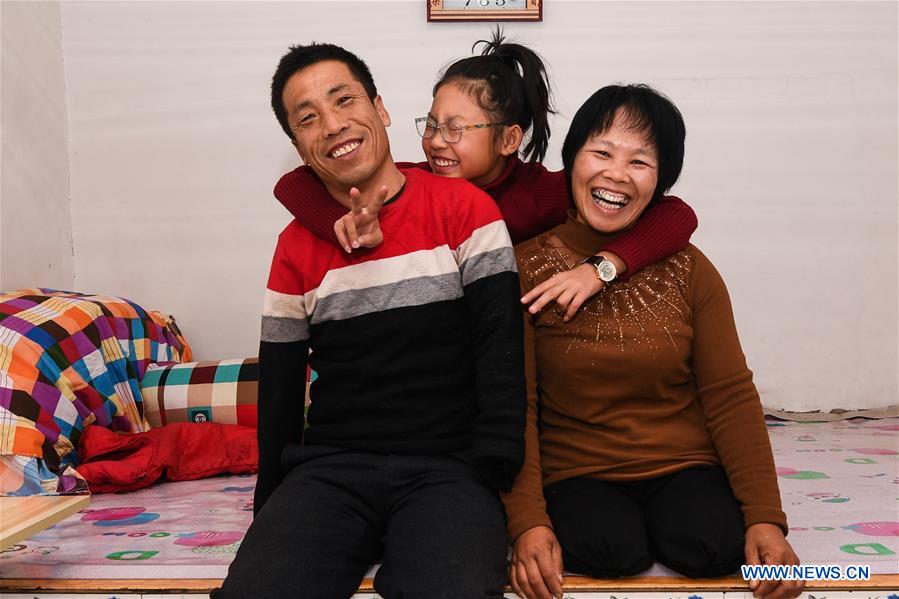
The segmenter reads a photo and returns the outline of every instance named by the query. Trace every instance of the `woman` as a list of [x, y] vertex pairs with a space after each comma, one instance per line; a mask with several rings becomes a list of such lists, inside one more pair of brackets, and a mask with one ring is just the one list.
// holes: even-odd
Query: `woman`
[[[526, 316], [525, 335], [529, 405], [525, 465], [511, 493], [504, 497], [514, 549], [509, 576], [518, 595], [529, 597], [561, 596], [561, 568], [598, 577], [635, 575], [658, 561], [690, 577], [713, 577], [734, 573], [742, 563], [798, 564], [798, 560], [784, 537], [788, 527], [781, 507], [772, 455], [759, 399], [739, 343], [727, 291], [716, 269], [696, 247], [688, 247], [602, 290], [568, 323], [553, 310]], [[577, 112], [563, 146], [563, 160], [575, 207], [565, 223], [516, 247], [524, 293], [571, 269], [630, 229], [678, 178], [683, 162], [685, 129], [680, 113], [671, 102], [647, 86], [609, 86], [598, 91]], [[758, 596], [789, 597], [799, 594], [802, 583], [774, 581], [751, 584]]]
[[[427, 162], [400, 166], [426, 168], [439, 175], [467, 179], [488, 193], [496, 201], [515, 244], [524, 241], [563, 222], [570, 203], [564, 172], [549, 172], [542, 164], [550, 134], [548, 118], [552, 110], [546, 69], [540, 57], [526, 46], [505, 42], [497, 29], [491, 41], [483, 41], [483, 54], [455, 61], [443, 73], [433, 90], [433, 101], [427, 116], [415, 120]], [[382, 242], [376, 217], [382, 198], [364, 214], [353, 214], [333, 201], [308, 168], [301, 167], [283, 176], [275, 188], [275, 195], [297, 220], [318, 236], [341, 245], [348, 253], [355, 247], [373, 247]], [[661, 197], [635, 228], [606, 247], [604, 256], [615, 266], [615, 275], [634, 272], [686, 246], [697, 223], [692, 208], [676, 197]], [[572, 317], [586, 299], [600, 290], [605, 283], [589, 265], [566, 272], [522, 300], [536, 311], [553, 300], [568, 318]]]

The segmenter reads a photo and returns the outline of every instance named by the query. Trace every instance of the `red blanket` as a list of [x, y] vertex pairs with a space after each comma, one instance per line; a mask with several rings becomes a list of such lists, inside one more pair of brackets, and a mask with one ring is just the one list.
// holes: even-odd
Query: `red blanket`
[[88, 481], [91, 493], [99, 493], [135, 490], [149, 486], [163, 477], [171, 481], [192, 480], [224, 473], [255, 473], [258, 465], [257, 430], [251, 427], [213, 423], [173, 423], [141, 433], [127, 434], [117, 433], [100, 426], [89, 426], [84, 430], [78, 446], [79, 464], [77, 471]]

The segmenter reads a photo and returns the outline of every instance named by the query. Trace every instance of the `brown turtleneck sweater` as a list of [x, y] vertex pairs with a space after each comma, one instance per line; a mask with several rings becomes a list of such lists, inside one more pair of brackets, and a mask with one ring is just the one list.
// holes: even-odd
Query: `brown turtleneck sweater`
[[[525, 312], [525, 344], [529, 402], [525, 464], [511, 492], [503, 496], [512, 540], [531, 527], [551, 524], [546, 512], [543, 487], [568, 478], [585, 477], [611, 481], [643, 480], [699, 465], [722, 464], [743, 512], [746, 527], [761, 522], [777, 524], [786, 532], [787, 522], [781, 506], [771, 448], [758, 394], [739, 342], [727, 289], [715, 268], [696, 247], [689, 247], [633, 274], [629, 280], [615, 282], [587, 301], [574, 319], [566, 323], [550, 306], [534, 317]], [[516, 247], [523, 293], [559, 272], [572, 268], [614, 239], [576, 221], [570, 213], [567, 222]], [[538, 428], [537, 401], [542, 410]]]

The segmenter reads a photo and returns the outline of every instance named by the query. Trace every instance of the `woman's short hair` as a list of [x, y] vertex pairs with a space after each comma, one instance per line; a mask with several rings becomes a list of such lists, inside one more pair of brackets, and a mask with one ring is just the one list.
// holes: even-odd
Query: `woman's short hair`
[[563, 144], [562, 158], [569, 190], [571, 186], [571, 171], [577, 154], [592, 136], [609, 131], [619, 110], [623, 110], [630, 125], [636, 130], [645, 131], [648, 139], [655, 147], [658, 157], [658, 181], [652, 200], [655, 201], [671, 188], [678, 179], [682, 169], [684, 154], [685, 126], [682, 115], [672, 101], [648, 85], [640, 84], [606, 86], [594, 93], [578, 110], [573, 119]]

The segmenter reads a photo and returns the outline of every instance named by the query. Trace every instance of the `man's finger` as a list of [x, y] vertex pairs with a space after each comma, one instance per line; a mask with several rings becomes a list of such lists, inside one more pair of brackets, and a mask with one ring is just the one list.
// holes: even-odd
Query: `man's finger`
[[354, 215], [350, 215], [344, 218], [345, 225], [349, 242], [352, 248], [359, 248], [358, 233], [356, 227], [356, 220]]
[[351, 253], [352, 250], [350, 244], [348, 235], [346, 230], [345, 219], [342, 217], [335, 222], [334, 228], [336, 236], [340, 245], [347, 253]]
[[388, 188], [386, 185], [382, 185], [379, 190], [375, 197], [375, 201], [370, 204], [370, 211], [373, 211], [374, 214], [377, 214], [380, 209], [383, 205], [387, 199], [388, 195]]
[[379, 236], [373, 233], [366, 234], [358, 235], [358, 242], [361, 247], [370, 248], [375, 247], [381, 243]]
[[352, 187], [350, 190], [351, 210], [352, 214], [357, 215], [361, 213], [363, 206], [362, 200], [361, 193], [358, 188]]
[[369, 232], [377, 226], [378, 218], [376, 214], [369, 213], [369, 209], [367, 207], [363, 207], [358, 215], [354, 214], [352, 216], [355, 222], [356, 227], [360, 234]]

